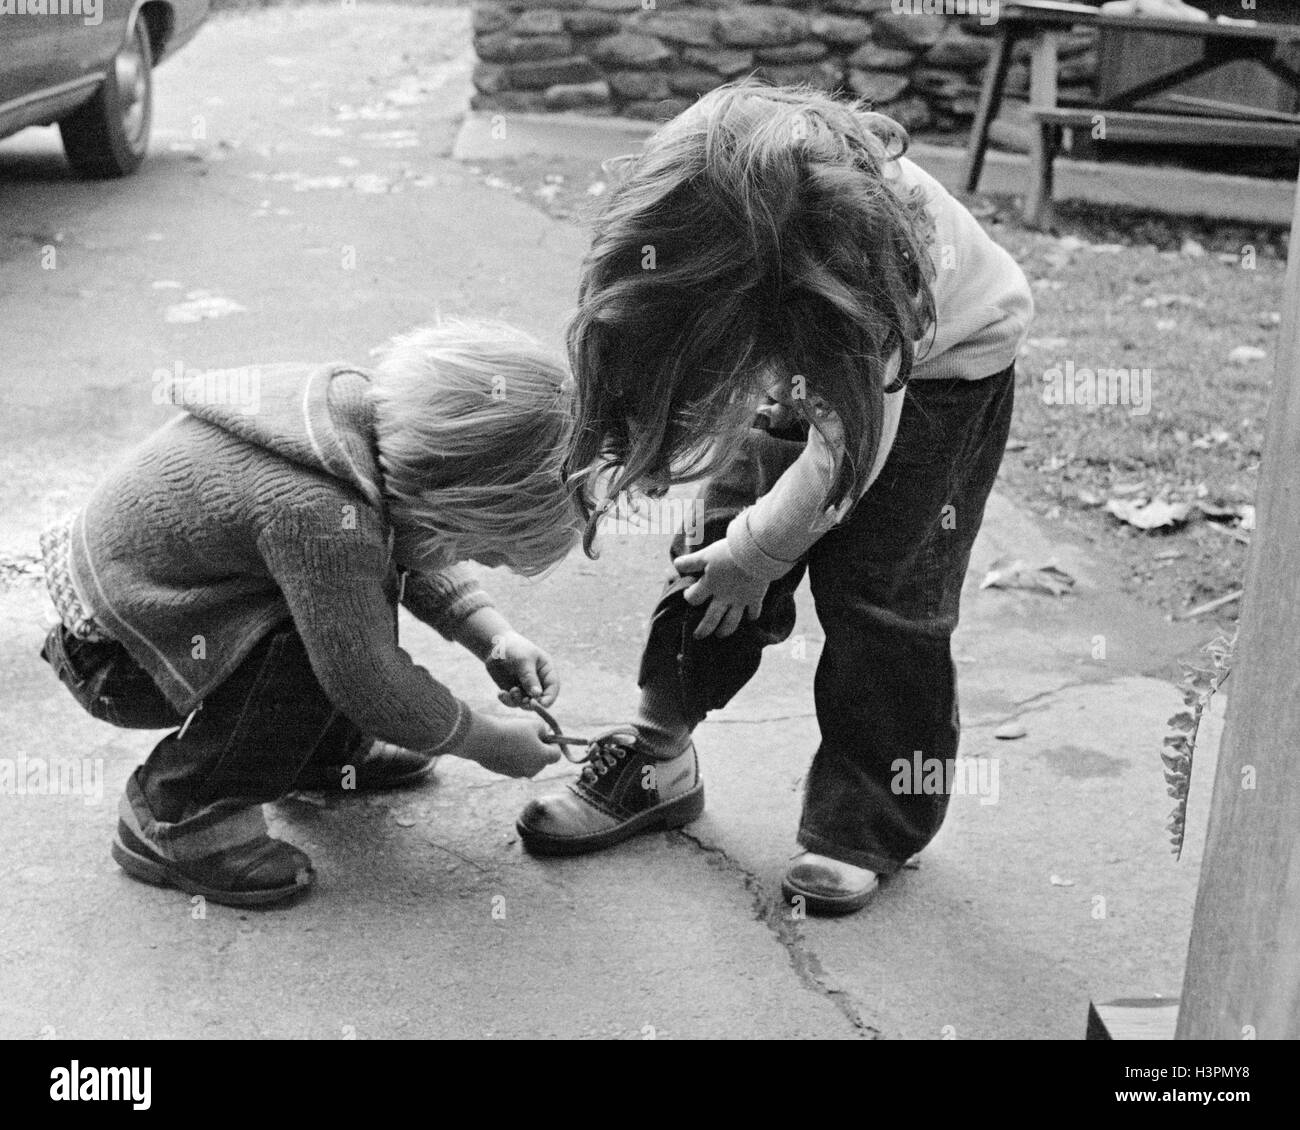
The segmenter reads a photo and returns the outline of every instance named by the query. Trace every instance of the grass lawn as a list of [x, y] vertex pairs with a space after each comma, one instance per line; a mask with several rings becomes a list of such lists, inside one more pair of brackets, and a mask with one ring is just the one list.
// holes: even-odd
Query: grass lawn
[[[1285, 233], [1079, 207], [1059, 207], [1059, 235], [1039, 234], [1020, 226], [1018, 201], [980, 198], [971, 205], [991, 233], [1021, 264], [1033, 286], [1038, 313], [1021, 358], [1011, 445], [1001, 473], [1002, 486], [1067, 536], [1084, 538], [1114, 560], [1122, 586], [1174, 616], [1241, 586], [1248, 535], [1239, 522], [1254, 497], [1274, 360], [1284, 272]], [[531, 201], [558, 218], [584, 225], [600, 206], [606, 179], [596, 164], [573, 159], [533, 158], [476, 165], [488, 183]], [[1150, 399], [1144, 404], [1047, 403], [1045, 374], [1086, 369], [1149, 369]], [[1194, 503], [1189, 520], [1177, 528], [1144, 533], [1108, 514], [1105, 503], [1112, 498]], [[1208, 629], [1234, 621], [1237, 605], [1230, 605], [1205, 620]], [[1248, 360], [1239, 346], [1263, 352]]]

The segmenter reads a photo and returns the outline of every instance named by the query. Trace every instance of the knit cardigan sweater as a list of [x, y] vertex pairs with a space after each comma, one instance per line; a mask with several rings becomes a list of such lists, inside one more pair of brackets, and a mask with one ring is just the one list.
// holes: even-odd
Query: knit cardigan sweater
[[[256, 404], [212, 403], [223, 384], [208, 379], [207, 390], [178, 381], [169, 392], [187, 410], [151, 435], [102, 481], [73, 522], [69, 566], [74, 588], [88, 610], [152, 677], [176, 709], [187, 714], [226, 679], [268, 630], [291, 619], [304, 642], [313, 671], [332, 703], [368, 735], [421, 751], [446, 752], [458, 745], [470, 725], [471, 710], [398, 647], [399, 569], [382, 494], [366, 371], [338, 366], [275, 365], [255, 371]], [[462, 564], [433, 573], [406, 572], [401, 601], [415, 616], [450, 638], [462, 619], [491, 602]]]

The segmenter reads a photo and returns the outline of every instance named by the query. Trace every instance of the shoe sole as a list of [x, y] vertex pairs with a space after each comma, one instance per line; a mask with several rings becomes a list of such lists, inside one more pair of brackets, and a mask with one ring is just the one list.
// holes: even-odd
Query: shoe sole
[[783, 879], [781, 886], [782, 892], [789, 903], [798, 898], [802, 899], [806, 910], [811, 914], [825, 916], [845, 915], [858, 911], [872, 899], [879, 887], [878, 881], [862, 893], [842, 896], [829, 896], [815, 893], [795, 885], [787, 879]]
[[303, 893], [312, 887], [315, 881], [315, 871], [308, 871], [308, 883], [273, 889], [242, 892], [231, 891], [208, 887], [189, 878], [169, 867], [132, 851], [115, 838], [111, 846], [112, 857], [125, 872], [133, 878], [156, 887], [176, 889], [190, 895], [198, 895], [217, 903], [234, 907], [260, 906], [282, 901]]
[[531, 853], [541, 855], [577, 855], [595, 852], [614, 846], [637, 835], [660, 830], [669, 830], [686, 825], [699, 818], [705, 808], [703, 783], [701, 779], [695, 787], [681, 796], [656, 806], [606, 831], [575, 837], [555, 837], [528, 827], [520, 821], [516, 821], [516, 828], [524, 847]]

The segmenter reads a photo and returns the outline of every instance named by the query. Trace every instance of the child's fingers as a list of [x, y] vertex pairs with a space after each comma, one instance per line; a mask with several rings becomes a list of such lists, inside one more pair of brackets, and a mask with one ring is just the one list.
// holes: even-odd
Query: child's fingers
[[726, 638], [732, 635], [738, 627], [745, 612], [744, 606], [731, 606], [723, 617], [716, 632], [718, 638]]
[[560, 682], [549, 662], [544, 667], [539, 664], [539, 674], [541, 681], [541, 691], [534, 696], [540, 705], [548, 707], [554, 703], [558, 696], [560, 688]]
[[706, 576], [685, 590], [683, 595], [688, 604], [695, 605], [702, 604], [710, 598], [711, 594], [709, 584]]
[[709, 606], [693, 634], [695, 639], [703, 639], [712, 634], [718, 627], [729, 606], [715, 598]]
[[706, 561], [702, 553], [697, 552], [680, 556], [674, 559], [672, 564], [677, 573], [683, 575], [704, 572], [706, 565]]

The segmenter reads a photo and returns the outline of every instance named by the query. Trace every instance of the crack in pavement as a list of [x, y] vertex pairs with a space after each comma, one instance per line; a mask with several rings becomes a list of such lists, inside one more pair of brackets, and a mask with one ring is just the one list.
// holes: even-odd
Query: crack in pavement
[[706, 843], [685, 829], [680, 828], [667, 834], [669, 843], [685, 841], [693, 845], [707, 856], [712, 865], [739, 876], [753, 900], [754, 918], [766, 926], [786, 952], [791, 966], [802, 987], [828, 1001], [847, 1019], [858, 1039], [883, 1039], [880, 1029], [867, 1022], [858, 1011], [847, 991], [828, 985], [825, 971], [816, 955], [809, 949], [796, 921], [786, 915], [784, 902], [771, 896], [760, 879], [729, 855], [725, 849]]
[[961, 728], [962, 732], [994, 728], [1014, 719], [1027, 712], [1027, 708], [1034, 712], [1042, 709], [1047, 705], [1044, 701], [1074, 689], [1089, 687], [1105, 686], [1124, 678], [1136, 677], [1130, 674], [1108, 676], [1104, 678], [1083, 678], [1066, 682], [1013, 703], [1010, 712], [1003, 713], [977, 721], [962, 721]]

